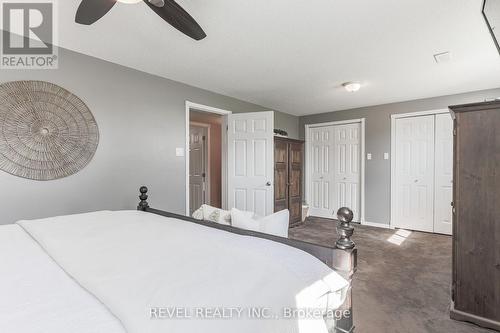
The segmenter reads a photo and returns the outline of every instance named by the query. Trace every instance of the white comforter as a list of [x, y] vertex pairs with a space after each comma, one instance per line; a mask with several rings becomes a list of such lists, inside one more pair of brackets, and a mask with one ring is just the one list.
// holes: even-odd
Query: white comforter
[[68, 276], [40, 247], [22, 228], [17, 225], [0, 226], [0, 333], [125, 333], [123, 326], [103, 305]]
[[[283, 319], [283, 310], [290, 308], [336, 308], [342, 303], [348, 283], [318, 260], [305, 252], [277, 243], [257, 238], [241, 236], [183, 221], [137, 211], [104, 212], [59, 217], [41, 220], [18, 222], [63, 269], [84, 288], [102, 302], [120, 321], [129, 333], [249, 332], [254, 333], [322, 333], [328, 331], [322, 318], [301, 318]], [[247, 313], [253, 309], [263, 311], [266, 316], [272, 314], [272, 319], [260, 320], [252, 318]], [[210, 309], [224, 310], [226, 316], [231, 309], [233, 317], [219, 320]], [[162, 308], [163, 319], [151, 319], [151, 308]], [[174, 308], [178, 309], [177, 318], [169, 318]]]

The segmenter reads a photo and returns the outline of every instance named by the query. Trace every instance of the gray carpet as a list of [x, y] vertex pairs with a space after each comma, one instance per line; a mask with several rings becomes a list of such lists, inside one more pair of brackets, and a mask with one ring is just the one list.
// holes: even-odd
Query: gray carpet
[[[447, 332], [460, 333], [479, 333], [494, 332], [474, 325], [449, 319], [450, 288], [451, 280], [451, 237], [417, 232], [412, 232], [408, 237], [393, 235], [398, 231], [364, 226], [355, 224], [355, 233], [353, 238], [358, 248], [358, 271], [355, 275], [353, 289], [353, 299], [356, 333], [443, 333]], [[317, 218], [309, 218], [306, 224], [292, 229], [290, 237], [320, 244], [333, 245], [336, 239], [335, 221]]]

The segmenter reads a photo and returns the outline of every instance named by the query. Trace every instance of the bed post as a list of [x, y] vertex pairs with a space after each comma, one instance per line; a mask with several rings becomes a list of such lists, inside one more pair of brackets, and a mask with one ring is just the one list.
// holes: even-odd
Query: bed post
[[353, 276], [357, 268], [357, 249], [355, 243], [350, 239], [354, 232], [354, 228], [350, 224], [353, 219], [353, 212], [348, 208], [343, 207], [338, 210], [337, 215], [338, 220], [337, 233], [339, 237], [335, 245], [332, 268], [349, 282], [350, 284], [344, 304], [340, 308], [342, 317], [340, 320], [336, 320], [332, 323], [334, 328], [333, 332], [338, 333], [350, 333], [354, 332], [353, 312], [352, 301], [352, 284]]
[[147, 201], [148, 197], [147, 192], [148, 192], [148, 188], [146, 186], [142, 186], [139, 190], [141, 194], [139, 196], [140, 202], [138, 205], [137, 210], [142, 211], [146, 211], [149, 206], [148, 202]]

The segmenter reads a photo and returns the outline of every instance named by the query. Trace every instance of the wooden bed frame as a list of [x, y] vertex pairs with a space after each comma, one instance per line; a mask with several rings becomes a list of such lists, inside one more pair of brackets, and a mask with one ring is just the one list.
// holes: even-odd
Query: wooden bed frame
[[326, 318], [330, 331], [334, 333], [350, 333], [354, 332], [352, 301], [352, 279], [357, 267], [357, 249], [354, 242], [350, 239], [355, 229], [350, 224], [353, 218], [353, 212], [347, 208], [341, 208], [337, 213], [338, 220], [337, 231], [339, 238], [332, 247], [319, 245], [307, 242], [292, 239], [284, 238], [258, 232], [241, 229], [234, 227], [211, 222], [197, 220], [193, 218], [156, 209], [151, 208], [147, 202], [148, 196], [148, 187], [142, 186], [140, 190], [138, 210], [164, 216], [178, 219], [212, 228], [218, 229], [241, 235], [256, 237], [273, 241], [287, 245], [304, 251], [314, 256], [319, 259], [347, 280], [349, 281], [350, 285], [345, 302], [338, 310], [343, 313], [341, 319]]

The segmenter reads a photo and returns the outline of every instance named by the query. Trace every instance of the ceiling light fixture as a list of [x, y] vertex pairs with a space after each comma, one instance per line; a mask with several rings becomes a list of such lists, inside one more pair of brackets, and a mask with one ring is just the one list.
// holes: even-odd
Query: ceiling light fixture
[[361, 84], [356, 82], [347, 82], [342, 84], [342, 86], [347, 90], [345, 91], [352, 92], [356, 92], [361, 89]]

